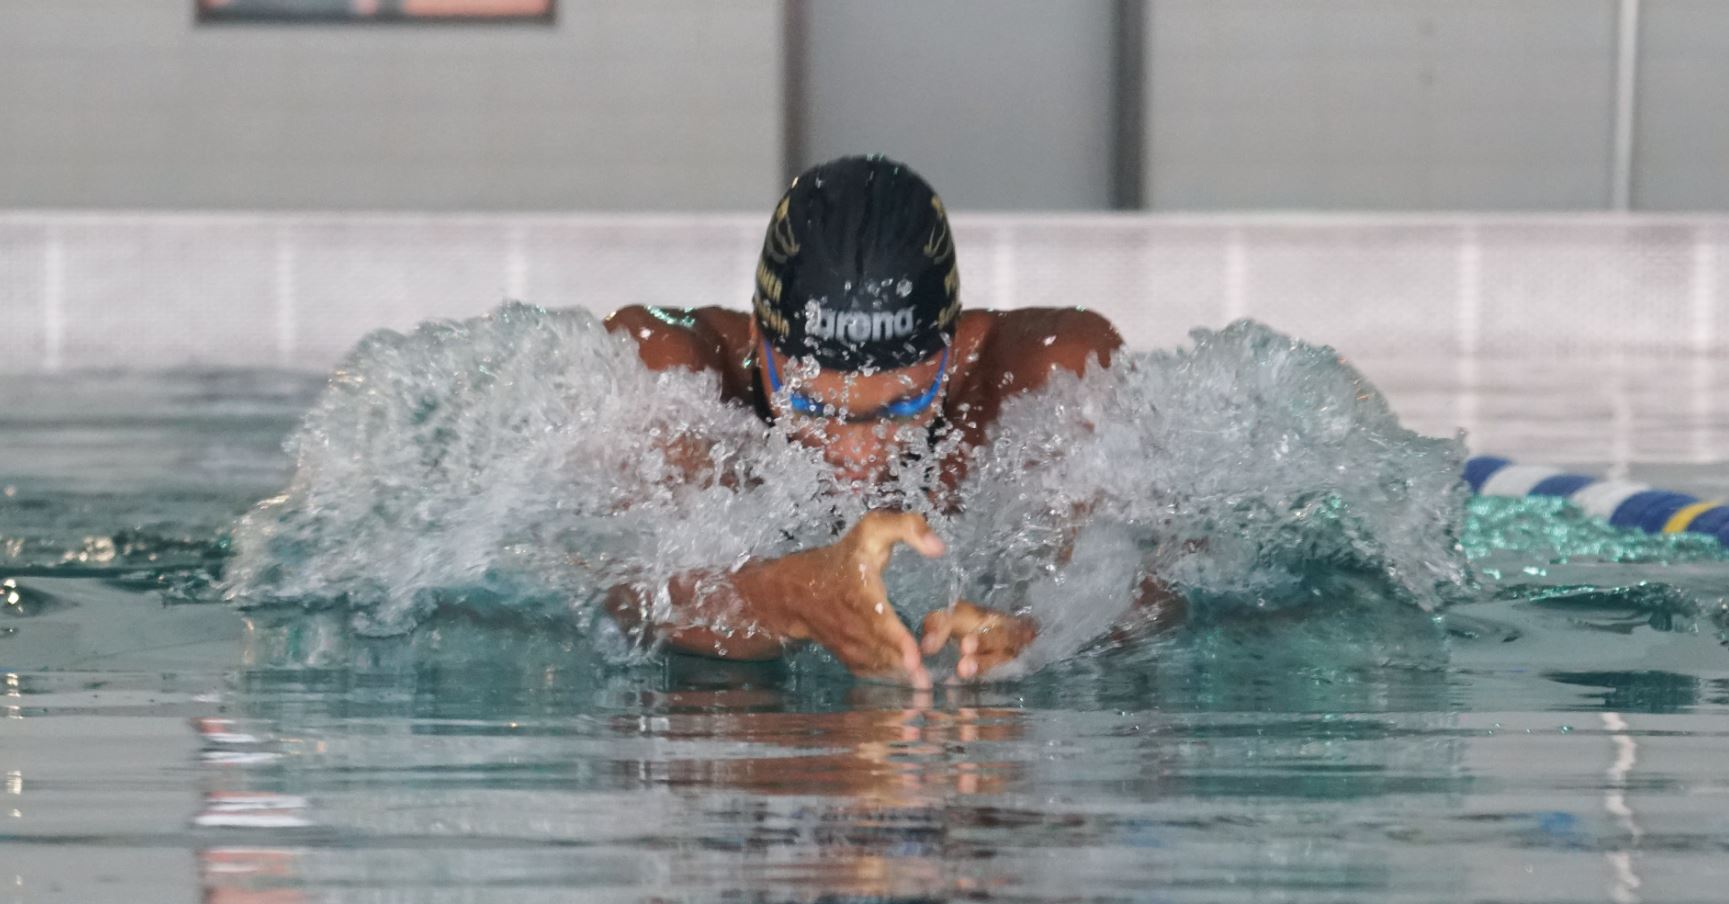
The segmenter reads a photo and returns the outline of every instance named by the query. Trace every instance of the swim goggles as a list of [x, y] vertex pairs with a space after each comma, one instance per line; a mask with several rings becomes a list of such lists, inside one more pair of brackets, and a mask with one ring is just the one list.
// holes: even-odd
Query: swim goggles
[[[864, 422], [880, 420], [902, 420], [917, 417], [930, 408], [936, 399], [945, 381], [948, 351], [946, 347], [942, 350], [937, 377], [928, 389], [918, 396], [895, 400], [868, 414], [859, 415], [843, 414], [840, 408], [813, 398], [797, 390], [788, 390], [786, 397], [789, 405], [796, 413], [811, 417], [839, 419], [848, 422]], [[779, 397], [782, 391], [782, 385], [772, 352], [765, 337], [762, 341], [762, 352], [772, 393]]]

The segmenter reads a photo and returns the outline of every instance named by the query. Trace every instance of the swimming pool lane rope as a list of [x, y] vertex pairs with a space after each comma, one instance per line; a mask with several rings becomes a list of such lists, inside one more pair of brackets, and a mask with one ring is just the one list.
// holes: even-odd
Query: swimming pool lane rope
[[1692, 533], [1712, 536], [1729, 547], [1729, 506], [1721, 500], [1705, 500], [1686, 494], [1656, 489], [1644, 484], [1568, 473], [1552, 467], [1516, 464], [1502, 457], [1478, 456], [1467, 459], [1462, 476], [1476, 495], [1511, 497], [1562, 497], [1588, 514], [1605, 519], [1613, 526], [1639, 529], [1652, 534]]

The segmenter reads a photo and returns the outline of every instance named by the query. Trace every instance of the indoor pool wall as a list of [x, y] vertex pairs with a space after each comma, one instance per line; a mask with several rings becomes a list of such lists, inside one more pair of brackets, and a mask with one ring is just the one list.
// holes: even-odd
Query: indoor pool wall
[[[1085, 305], [1107, 314], [1137, 349], [1176, 345], [1189, 329], [1249, 317], [1340, 350], [1385, 390], [1410, 426], [1429, 433], [1469, 432], [1472, 449], [1558, 463], [1655, 461], [1704, 464], [1719, 458], [1729, 375], [1729, 218], [1652, 216], [956, 215], [964, 298], [973, 306]], [[550, 307], [581, 306], [603, 313], [625, 304], [744, 306], [764, 223], [759, 215], [471, 215], [53, 212], [0, 212], [0, 373], [45, 373], [81, 369], [272, 367], [322, 373], [370, 329], [481, 314], [508, 298]], [[1551, 399], [1566, 387], [1571, 412], [1531, 410], [1520, 385]], [[1653, 408], [1665, 411], [1661, 424], [1644, 422]]]

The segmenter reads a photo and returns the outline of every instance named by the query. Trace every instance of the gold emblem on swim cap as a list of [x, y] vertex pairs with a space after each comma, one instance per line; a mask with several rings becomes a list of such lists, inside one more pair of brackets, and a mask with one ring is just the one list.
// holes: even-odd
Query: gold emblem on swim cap
[[789, 328], [789, 324], [786, 318], [776, 310], [757, 292], [752, 295], [752, 305], [759, 324], [767, 331], [778, 337], [786, 336]]
[[944, 207], [939, 197], [933, 194], [930, 202], [936, 214], [937, 219], [923, 249], [924, 254], [933, 262], [940, 263], [953, 255], [953, 248]]
[[795, 237], [790, 219], [790, 195], [783, 198], [775, 210], [768, 236], [763, 249], [764, 256], [778, 264], [783, 264], [800, 252], [800, 246]]
[[954, 297], [937, 316], [936, 324], [939, 329], [949, 329], [959, 316], [961, 308], [959, 297]]

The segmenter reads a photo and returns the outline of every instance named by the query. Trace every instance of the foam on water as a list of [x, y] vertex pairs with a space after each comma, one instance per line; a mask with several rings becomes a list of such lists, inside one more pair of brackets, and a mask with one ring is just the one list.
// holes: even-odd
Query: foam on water
[[1504, 497], [1485, 496], [1472, 498], [1461, 539], [1473, 561], [1509, 553], [1524, 561], [1563, 563], [1575, 560], [1665, 564], [1704, 561], [1721, 561], [1729, 557], [1729, 551], [1713, 536], [1687, 533], [1653, 534], [1639, 530], [1619, 528], [1590, 515], [1561, 497]]
[[352, 628], [368, 635], [406, 632], [442, 606], [550, 617], [583, 627], [594, 622], [598, 596], [622, 581], [653, 591], [678, 572], [725, 567], [830, 541], [869, 507], [897, 501], [928, 514], [952, 553], [936, 563], [898, 554], [887, 577], [896, 604], [914, 618], [959, 596], [1033, 613], [1042, 632], [1023, 669], [1069, 658], [1122, 620], [1143, 577], [1156, 577], [1187, 598], [1191, 621], [1206, 623], [1266, 610], [1431, 610], [1470, 592], [1472, 578], [1457, 537], [1465, 507], [1459, 441], [1420, 436], [1401, 427], [1375, 389], [1335, 354], [1245, 321], [1221, 331], [1197, 331], [1190, 349], [1122, 356], [1117, 364], [1010, 401], [962, 486], [959, 512], [941, 513], [921, 491], [932, 454], [899, 468], [888, 490], [860, 494], [839, 485], [819, 457], [739, 406], [723, 404], [712, 376], [643, 368], [631, 338], [608, 333], [586, 313], [507, 305], [486, 318], [372, 335], [341, 366], [291, 442], [297, 470], [284, 493], [261, 504], [236, 527], [226, 594], [248, 606], [280, 601], [347, 610]]

